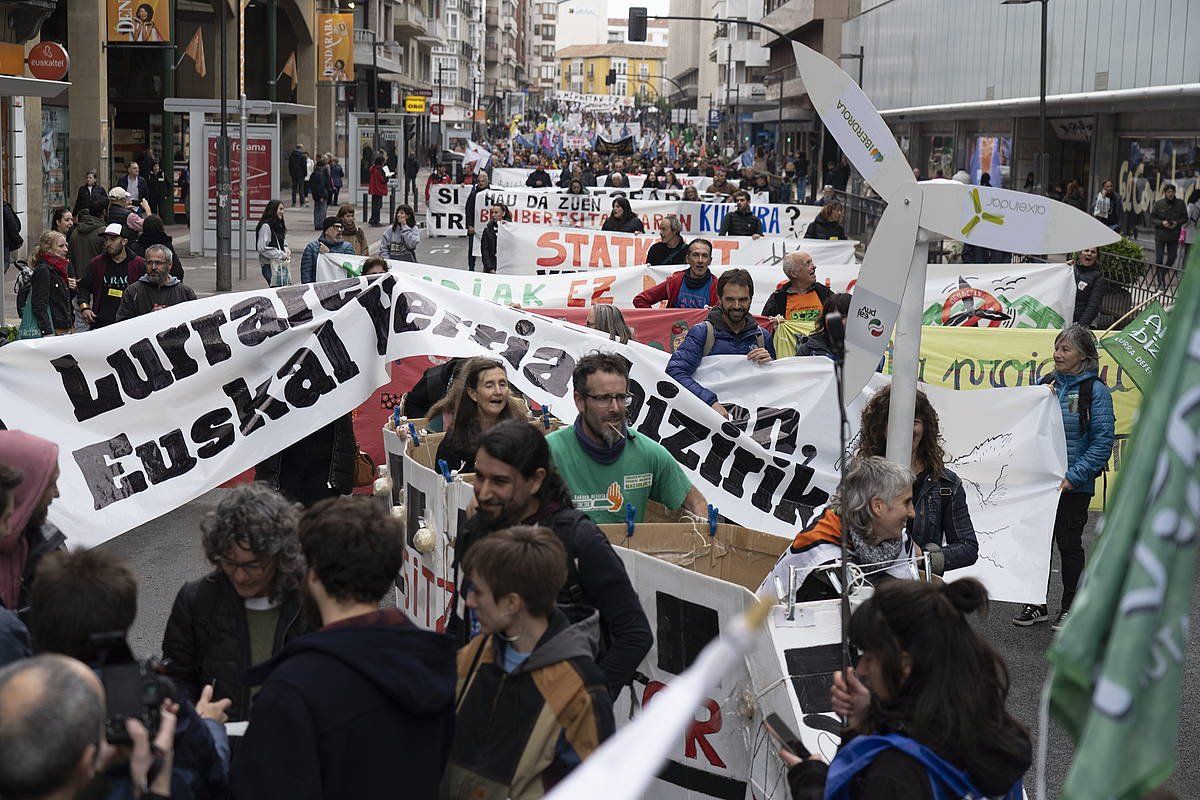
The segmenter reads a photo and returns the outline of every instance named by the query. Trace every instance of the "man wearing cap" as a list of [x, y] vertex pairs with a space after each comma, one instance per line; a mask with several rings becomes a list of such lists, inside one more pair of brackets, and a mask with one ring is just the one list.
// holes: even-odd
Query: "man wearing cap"
[[170, 273], [173, 262], [173, 253], [166, 245], [155, 244], [148, 247], [145, 252], [146, 272], [136, 281], [130, 281], [126, 288], [116, 316], [116, 321], [121, 321], [180, 303], [196, 299], [195, 292]]
[[309, 243], [303, 251], [301, 262], [301, 282], [306, 283], [316, 282], [316, 273], [317, 261], [320, 254], [330, 253], [347, 254], [353, 255], [354, 251], [352, 245], [342, 239], [343, 225], [336, 216], [328, 216], [323, 220], [321, 236]]
[[143, 219], [130, 206], [130, 194], [118, 185], [109, 191], [109, 208], [106, 223], [111, 224], [116, 223], [126, 229], [125, 234], [127, 241], [136, 241], [143, 227]]
[[139, 279], [145, 271], [145, 261], [127, 248], [130, 232], [118, 223], [110, 223], [103, 232], [104, 251], [92, 260], [84, 274], [79, 280], [77, 289], [79, 305], [82, 316], [93, 330], [115, 322], [127, 285]]

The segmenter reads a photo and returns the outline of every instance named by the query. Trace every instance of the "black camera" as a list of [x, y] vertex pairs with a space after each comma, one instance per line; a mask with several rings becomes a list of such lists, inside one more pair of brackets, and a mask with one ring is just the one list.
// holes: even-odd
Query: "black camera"
[[132, 744], [125, 723], [127, 719], [139, 719], [153, 740], [158, 730], [162, 701], [176, 695], [174, 684], [166, 677], [158, 673], [156, 660], [137, 661], [134, 657], [122, 632], [91, 635], [90, 639], [95, 655], [93, 666], [105, 690], [106, 704], [105, 734], [108, 742], [115, 745]]

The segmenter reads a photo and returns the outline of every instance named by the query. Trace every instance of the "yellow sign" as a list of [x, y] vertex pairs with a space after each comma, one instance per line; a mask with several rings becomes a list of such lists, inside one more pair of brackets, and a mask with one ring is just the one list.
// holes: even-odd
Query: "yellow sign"
[[164, 43], [171, 41], [170, 20], [170, 0], [107, 0], [107, 42]]
[[25, 71], [25, 53], [24, 48], [21, 44], [0, 43], [0, 74], [6, 75], [23, 76]]
[[[1053, 373], [1053, 344], [1058, 331], [1038, 329], [987, 329], [925, 326], [922, 330], [922, 345], [918, 379], [923, 382], [958, 390], [1036, 385], [1045, 377]], [[1107, 476], [1109, 492], [1119, 472], [1142, 394], [1121, 367], [1101, 347], [1099, 376], [1112, 392], [1115, 417], [1115, 442]], [[1092, 508], [1102, 509], [1104, 478], [1099, 478]], [[891, 372], [891, 351], [889, 346], [887, 372]]]
[[426, 97], [418, 95], [416, 96], [405, 96], [405, 109], [406, 113], [424, 113], [426, 110]]
[[354, 67], [353, 14], [329, 13], [318, 13], [317, 33], [319, 78], [320, 82], [351, 82], [355, 80]]

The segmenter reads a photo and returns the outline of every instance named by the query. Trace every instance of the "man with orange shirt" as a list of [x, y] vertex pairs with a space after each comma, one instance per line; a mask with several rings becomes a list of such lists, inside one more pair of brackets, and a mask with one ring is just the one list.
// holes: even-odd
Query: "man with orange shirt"
[[825, 302], [832, 294], [831, 289], [817, 282], [815, 265], [810, 254], [802, 251], [795, 251], [784, 256], [782, 263], [784, 273], [788, 280], [780, 283], [765, 303], [762, 314], [767, 317], [780, 317], [787, 322], [800, 323], [801, 333], [811, 333], [819, 318]]

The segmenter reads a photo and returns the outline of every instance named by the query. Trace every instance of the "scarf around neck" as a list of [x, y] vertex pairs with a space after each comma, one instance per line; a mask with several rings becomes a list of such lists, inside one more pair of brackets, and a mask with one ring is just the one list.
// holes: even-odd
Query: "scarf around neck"
[[612, 445], [599, 444], [584, 429], [583, 417], [579, 415], [574, 424], [574, 432], [581, 447], [588, 456], [599, 463], [605, 465], [610, 465], [616, 462], [623, 453], [627, 440], [624, 436]]
[[886, 566], [890, 566], [902, 556], [903, 539], [888, 540], [875, 545], [869, 544], [859, 531], [849, 529], [849, 536], [850, 545], [856, 561], [861, 565], [874, 564], [876, 569], [882, 569]]
[[69, 261], [65, 258], [56, 255], [51, 253], [42, 252], [40, 258], [57, 271], [64, 281], [68, 278], [68, 273]]

